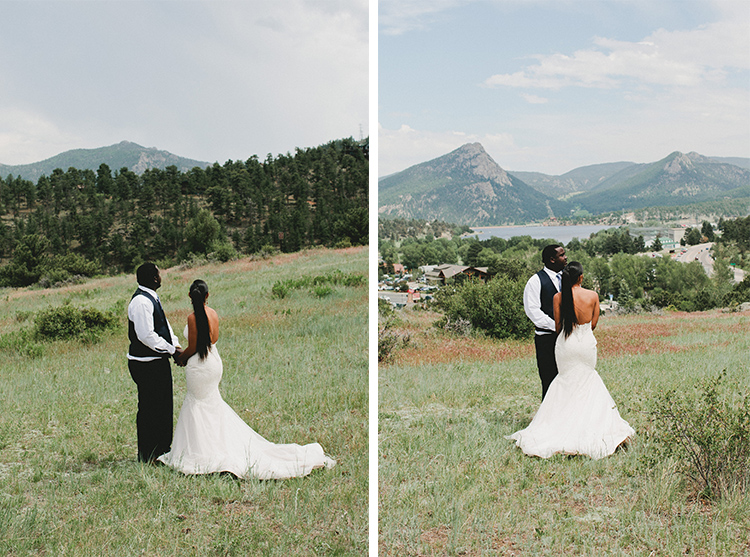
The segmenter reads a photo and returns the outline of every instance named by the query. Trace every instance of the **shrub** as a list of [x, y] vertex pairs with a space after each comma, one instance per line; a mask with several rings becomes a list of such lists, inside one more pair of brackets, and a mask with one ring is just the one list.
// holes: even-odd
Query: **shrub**
[[223, 263], [237, 258], [238, 254], [233, 245], [228, 241], [217, 241], [212, 244], [210, 253], [209, 254], [209, 259], [218, 261]]
[[19, 331], [5, 334], [0, 337], [0, 353], [5, 352], [9, 354], [18, 354], [32, 358], [42, 357], [44, 351], [44, 347], [33, 339], [33, 334], [27, 329], [23, 329]]
[[378, 298], [378, 312], [379, 316], [386, 318], [391, 316], [395, 313], [392, 305], [389, 301], [382, 298]]
[[289, 291], [289, 287], [284, 283], [277, 280], [273, 285], [271, 291], [272, 297], [282, 299], [286, 297]]
[[460, 285], [453, 288], [444, 288], [438, 291], [435, 304], [446, 316], [442, 324], [468, 322], [472, 328], [483, 331], [491, 337], [499, 339], [512, 338], [521, 339], [528, 338], [534, 331], [533, 325], [524, 313], [523, 300], [524, 280], [514, 280], [504, 275], [498, 275], [487, 283], [474, 279], [465, 281]]
[[674, 459], [678, 472], [684, 476], [700, 496], [712, 499], [720, 499], [738, 489], [742, 492], [746, 491], [750, 480], [750, 395], [744, 393], [736, 383], [730, 391], [737, 394], [733, 397], [720, 391], [726, 375], [725, 369], [716, 378], [702, 382], [690, 393], [673, 390], [660, 394], [654, 401], [655, 408], [652, 412], [654, 428], [647, 434], [654, 447], [653, 453], [645, 457], [646, 464], [650, 466], [665, 459]]
[[379, 326], [378, 333], [378, 362], [384, 362], [390, 360], [397, 349], [404, 347], [410, 343], [410, 335], [407, 333], [402, 333], [395, 329], [395, 324], [399, 321], [393, 314], [384, 320], [382, 326]]
[[333, 288], [328, 285], [317, 285], [313, 287], [313, 292], [316, 297], [321, 298], [329, 296], [333, 293]]
[[53, 307], [41, 312], [36, 316], [34, 326], [34, 333], [37, 338], [52, 340], [78, 339], [85, 340], [95, 340], [101, 332], [107, 329], [114, 328], [118, 322], [114, 312], [104, 312], [91, 308], [80, 308], [70, 305], [64, 305], [57, 307]]
[[293, 279], [288, 279], [280, 281], [276, 281], [272, 286], [271, 293], [274, 298], [284, 299], [291, 290], [306, 288], [310, 288], [312, 293], [318, 297], [324, 297], [329, 295], [334, 291], [330, 285], [339, 285], [347, 287], [357, 287], [366, 284], [366, 277], [359, 274], [345, 274], [338, 269], [325, 275], [309, 276], [305, 276]]

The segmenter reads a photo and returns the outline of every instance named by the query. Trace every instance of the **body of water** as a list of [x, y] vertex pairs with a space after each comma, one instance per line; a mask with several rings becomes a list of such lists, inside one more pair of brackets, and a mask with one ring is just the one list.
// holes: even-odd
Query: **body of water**
[[474, 228], [472, 233], [465, 234], [465, 237], [472, 237], [476, 236], [481, 240], [486, 240], [492, 237], [499, 237], [505, 239], [509, 239], [515, 236], [530, 236], [535, 239], [551, 239], [566, 244], [574, 238], [584, 239], [588, 239], [591, 234], [609, 228], [615, 228], [618, 226], [600, 225], [585, 225], [551, 226], [528, 225], [524, 226], [512, 226], [478, 227]]

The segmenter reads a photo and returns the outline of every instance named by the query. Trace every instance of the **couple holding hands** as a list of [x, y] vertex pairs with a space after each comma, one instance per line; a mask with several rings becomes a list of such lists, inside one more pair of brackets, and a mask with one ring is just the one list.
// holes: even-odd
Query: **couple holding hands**
[[[187, 338], [188, 346], [183, 350], [167, 319], [156, 291], [162, 286], [159, 268], [153, 263], [145, 263], [137, 268], [136, 277], [139, 285], [128, 306], [129, 335], [128, 368], [138, 390], [138, 410], [136, 420], [138, 443], [138, 461], [167, 465], [186, 474], [229, 473], [239, 478], [282, 479], [308, 475], [313, 469], [334, 467], [335, 461], [327, 457], [319, 444], [276, 444], [268, 441], [246, 424], [222, 398], [219, 389], [223, 366], [216, 344], [219, 337], [219, 319], [217, 313], [205, 304], [209, 294], [207, 284], [201, 280], [193, 281], [189, 293], [194, 312], [189, 315], [183, 335]], [[173, 401], [170, 358], [174, 358], [177, 365], [185, 368], [187, 391], [173, 435]]]

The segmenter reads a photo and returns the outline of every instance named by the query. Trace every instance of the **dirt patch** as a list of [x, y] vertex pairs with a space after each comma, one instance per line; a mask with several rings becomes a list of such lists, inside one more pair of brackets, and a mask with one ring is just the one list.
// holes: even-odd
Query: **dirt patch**
[[[608, 317], [601, 319], [595, 333], [597, 338], [600, 357], [612, 357], [643, 354], [668, 354], [695, 350], [695, 345], [685, 342], [677, 342], [676, 338], [688, 335], [712, 334], [711, 340], [700, 345], [705, 346], [720, 347], [731, 343], [734, 335], [744, 335], [747, 328], [740, 323], [750, 312], [738, 313], [724, 313], [716, 311], [689, 313], [678, 312], [665, 315], [643, 315]], [[532, 339], [522, 341], [510, 340], [497, 340], [488, 338], [451, 336], [432, 326], [440, 315], [430, 312], [404, 314], [403, 324], [395, 330], [409, 333], [410, 343], [398, 352], [392, 363], [415, 366], [448, 363], [459, 361], [509, 361], [534, 357], [534, 345]]]

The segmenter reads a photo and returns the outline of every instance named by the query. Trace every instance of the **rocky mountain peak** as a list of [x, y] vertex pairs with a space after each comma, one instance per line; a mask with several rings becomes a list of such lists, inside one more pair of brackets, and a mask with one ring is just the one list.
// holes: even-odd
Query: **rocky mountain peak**
[[446, 155], [434, 161], [438, 163], [436, 170], [460, 168], [483, 180], [493, 181], [499, 184], [509, 185], [511, 183], [507, 174], [492, 158], [485, 150], [479, 142], [466, 144]]
[[[676, 174], [694, 168], [694, 159], [690, 155], [679, 152], [674, 152], [673, 157], [669, 157], [670, 160], [665, 164], [664, 169], [668, 174]], [[695, 155], [698, 153], [691, 153]]]

